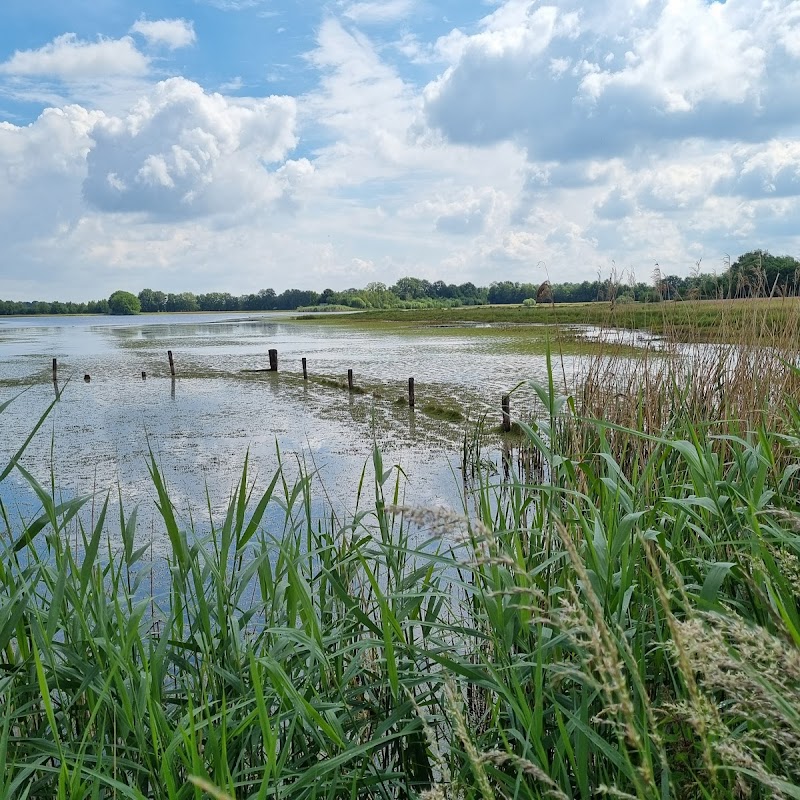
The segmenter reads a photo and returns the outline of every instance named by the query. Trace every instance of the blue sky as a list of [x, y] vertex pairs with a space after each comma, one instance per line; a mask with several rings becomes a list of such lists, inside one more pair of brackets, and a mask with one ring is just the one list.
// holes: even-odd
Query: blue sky
[[347, 287], [412, 275], [455, 282], [582, 280], [611, 271], [647, 281], [657, 261], [662, 271], [721, 270], [724, 258], [757, 247], [800, 256], [800, 1], [596, 0], [591, 5], [573, 0], [336, 0], [298, 3], [285, 0], [144, 0], [5, 0], [0, 11], [0, 236], [4, 246], [0, 298], [83, 298], [107, 295], [116, 288], [245, 292], [267, 287]]

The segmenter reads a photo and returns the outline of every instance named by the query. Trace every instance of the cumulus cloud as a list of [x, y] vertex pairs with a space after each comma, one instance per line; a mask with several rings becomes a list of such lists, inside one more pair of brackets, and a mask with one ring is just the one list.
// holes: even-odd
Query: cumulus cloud
[[549, 124], [555, 124], [569, 112], [570, 101], [544, 68], [542, 58], [555, 38], [562, 32], [567, 33], [572, 23], [561, 25], [561, 12], [553, 6], [534, 7], [534, 3], [509, 2], [483, 20], [481, 32], [471, 36], [455, 31], [437, 43], [437, 51], [454, 62], [441, 76], [427, 87], [425, 93], [425, 110], [428, 123], [441, 130], [452, 141], [483, 145], [524, 135], [538, 121], [538, 127], [547, 128], [540, 123], [546, 118]]
[[51, 42], [39, 49], [16, 51], [11, 58], [0, 65], [0, 73], [12, 76], [31, 77], [49, 77], [69, 81], [115, 76], [137, 77], [145, 75], [149, 68], [149, 59], [136, 48], [133, 39], [127, 36], [120, 39], [109, 39], [101, 38], [93, 42], [81, 40], [72, 32], [57, 37]]
[[275, 180], [267, 170], [267, 164], [282, 160], [295, 143], [295, 103], [291, 98], [235, 99], [207, 93], [197, 84], [182, 78], [173, 78], [158, 84], [149, 96], [140, 101], [126, 118], [103, 118], [92, 131], [94, 145], [87, 158], [88, 173], [83, 188], [84, 197], [94, 208], [108, 212], [139, 212], [158, 217], [189, 217], [222, 211], [233, 211], [250, 202], [272, 198], [278, 193]]
[[[427, 121], [453, 141], [485, 144], [509, 138], [527, 146], [532, 159], [557, 161], [627, 154], [661, 141], [678, 141], [689, 138], [762, 140], [800, 121], [800, 94], [791, 89], [793, 73], [797, 4], [786, 0], [767, 4], [749, 0], [736, 3], [708, 3], [703, 0], [663, 0], [647, 3], [604, 1], [581, 15], [570, 0], [541, 5], [530, 0], [509, 0], [482, 21], [479, 32], [469, 35], [457, 30], [437, 42], [437, 49], [451, 65], [425, 89], [425, 113]], [[612, 29], [600, 11], [618, 24]]]
[[131, 28], [131, 33], [137, 33], [144, 37], [150, 46], [164, 46], [172, 50], [189, 46], [195, 43], [196, 39], [193, 23], [183, 19], [172, 19], [150, 20], [143, 18], [137, 21]]
[[296, 213], [304, 207], [306, 198], [315, 183], [316, 171], [312, 162], [307, 157], [296, 160], [287, 160], [275, 173], [275, 178], [281, 194], [280, 199], [280, 207], [285, 211]]
[[628, 216], [635, 212], [636, 208], [635, 202], [630, 197], [626, 195], [619, 189], [615, 189], [610, 192], [596, 205], [595, 212], [597, 217], [606, 220], [617, 220]]
[[500, 209], [507, 205], [507, 200], [503, 194], [490, 187], [477, 188], [470, 186], [455, 192], [451, 184], [448, 192], [438, 192], [430, 198], [415, 204], [404, 216], [414, 219], [424, 220], [440, 233], [461, 236], [477, 235], [486, 230], [492, 219]]
[[605, 92], [615, 89], [621, 94], [645, 94], [650, 96], [656, 106], [667, 114], [690, 112], [702, 104], [741, 105], [758, 99], [766, 67], [766, 53], [753, 30], [746, 25], [747, 20], [719, 3], [707, 3], [700, 0], [668, 0], [654, 26], [640, 35], [633, 43], [633, 49], [625, 53], [625, 66], [617, 70], [591, 70], [581, 81], [581, 91], [596, 103]]
[[4, 278], [49, 279], [54, 261], [52, 252], [45, 253], [42, 260], [45, 266], [40, 268], [36, 255], [37, 240], [60, 237], [77, 225], [83, 211], [79, 198], [81, 185], [86, 173], [86, 156], [92, 145], [91, 131], [103, 115], [77, 106], [68, 106], [62, 109], [48, 108], [32, 124], [21, 126], [0, 122], [0, 238], [4, 243], [6, 254], [3, 271]]
[[[415, 0], [335, 0], [314, 23], [317, 43], [304, 62], [319, 80], [301, 97], [228, 97], [264, 80], [243, 59], [233, 73], [210, 75], [206, 88], [183, 77], [153, 83], [171, 51], [195, 42], [190, 21], [140, 19], [122, 39], [83, 40], [70, 33], [37, 50], [19, 51], [0, 64], [0, 89], [16, 122], [30, 111], [15, 98], [53, 105], [27, 126], [0, 122], [0, 233], [7, 255], [0, 295], [34, 278], [66, 298], [117, 289], [122, 271], [132, 287], [148, 284], [169, 290], [221, 288], [238, 291], [324, 282], [342, 286], [415, 274], [448, 281], [545, 280], [568, 280], [589, 278], [613, 261], [646, 277], [657, 259], [664, 272], [687, 272], [701, 255], [709, 265], [718, 254], [760, 247], [797, 254], [800, 205], [800, 92], [800, 2], [794, 0], [707, 2], [700, 0], [473, 0], [458, 9], [466, 25], [432, 41], [408, 13], [433, 7]], [[232, 10], [257, 5], [257, 0], [196, 0]], [[190, 64], [214, 70], [199, 49]], [[30, 283], [12, 290], [27, 296], [41, 293]], [[393, 35], [380, 26], [407, 19]], [[300, 134], [307, 137], [301, 152], [290, 157]]]
[[720, 192], [727, 192], [747, 198], [772, 197], [800, 197], [800, 142], [793, 140], [774, 140], [762, 147], [738, 147], [734, 149], [731, 158], [734, 165], [733, 174], [720, 180], [715, 188]]

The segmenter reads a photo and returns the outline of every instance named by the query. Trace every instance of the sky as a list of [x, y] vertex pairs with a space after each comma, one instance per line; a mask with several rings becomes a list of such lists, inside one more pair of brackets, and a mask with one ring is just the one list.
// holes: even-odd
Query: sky
[[0, 7], [0, 299], [87, 299], [107, 296], [115, 289], [244, 293], [266, 288], [348, 288], [410, 275], [453, 283], [581, 281], [611, 274], [648, 281], [657, 265], [663, 274], [723, 271], [726, 259], [755, 248], [800, 257], [800, 0], [542, 0], [33, 0], [2, 0]]

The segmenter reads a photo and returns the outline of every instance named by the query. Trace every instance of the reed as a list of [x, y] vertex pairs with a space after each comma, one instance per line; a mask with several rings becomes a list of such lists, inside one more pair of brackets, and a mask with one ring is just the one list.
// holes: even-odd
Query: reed
[[770, 331], [779, 338], [800, 312], [800, 301], [797, 297], [765, 296], [736, 299], [668, 301], [653, 303], [612, 304], [608, 302], [545, 304], [529, 307], [512, 305], [404, 310], [375, 310], [340, 316], [328, 314], [308, 315], [303, 318], [321, 324], [375, 328], [387, 326], [427, 327], [431, 326], [456, 327], [469, 323], [504, 325], [568, 326], [583, 325], [646, 331], [680, 342], [708, 341], [735, 344], [750, 335], [754, 325]]

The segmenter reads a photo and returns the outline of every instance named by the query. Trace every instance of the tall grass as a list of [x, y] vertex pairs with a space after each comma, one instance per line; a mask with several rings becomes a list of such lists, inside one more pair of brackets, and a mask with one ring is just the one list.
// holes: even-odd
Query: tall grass
[[737, 344], [751, 336], [754, 327], [781, 339], [800, 315], [800, 301], [797, 297], [763, 296], [744, 299], [688, 300], [641, 303], [613, 304], [609, 302], [542, 304], [532, 307], [512, 305], [406, 310], [378, 310], [361, 312], [356, 315], [312, 315], [307, 318], [318, 324], [379, 328], [389, 323], [412, 327], [451, 326], [467, 322], [497, 324], [548, 325], [585, 325], [643, 330], [681, 342], [707, 341]]
[[[737, 798], [800, 797], [800, 460], [800, 415], [788, 347], [770, 364], [783, 381], [768, 392], [750, 385], [763, 374], [755, 360], [745, 373], [719, 372], [739, 394], [722, 394], [725, 405], [706, 402], [684, 365], [629, 395], [616, 417], [590, 386], [577, 397], [560, 396], [552, 368], [548, 385], [535, 387], [545, 411], [535, 424], [522, 425], [537, 470], [500, 480], [477, 463], [475, 481], [459, 513], [401, 505], [400, 472], [387, 468], [377, 450], [359, 485], [357, 507], [350, 518], [313, 518], [311, 476], [289, 481], [280, 467], [266, 488], [256, 493], [245, 464], [226, 513], [204, 537], [179, 523], [159, 464], [150, 460], [153, 492], [171, 548], [166, 592], [152, 598], [148, 549], [136, 547], [136, 514], [123, 511], [111, 524], [107, 500], [90, 527], [80, 512], [85, 498], [59, 502], [23, 468], [17, 455], [11, 465], [38, 495], [42, 510], [31, 520], [18, 521], [3, 507], [0, 568], [0, 798], [463, 798]], [[269, 507], [282, 508], [282, 525], [267, 524]], [[744, 349], [734, 366], [750, 363]]]

